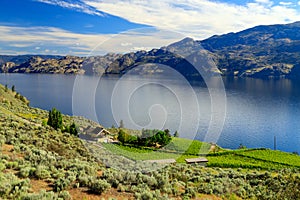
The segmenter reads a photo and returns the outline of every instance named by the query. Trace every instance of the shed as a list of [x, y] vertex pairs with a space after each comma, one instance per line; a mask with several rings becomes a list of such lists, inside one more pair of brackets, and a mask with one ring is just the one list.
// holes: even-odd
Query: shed
[[206, 166], [206, 165], [208, 161], [206, 158], [191, 158], [189, 159], [185, 159], [186, 163], [188, 164], [192, 164], [197, 163], [201, 165]]

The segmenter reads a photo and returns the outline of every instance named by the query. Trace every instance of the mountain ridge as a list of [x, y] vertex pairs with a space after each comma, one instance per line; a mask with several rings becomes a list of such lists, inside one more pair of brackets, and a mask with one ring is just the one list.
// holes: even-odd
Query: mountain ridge
[[199, 60], [196, 62], [202, 62], [204, 57], [211, 59], [214, 63], [204, 69], [208, 74], [213, 75], [219, 74], [225, 76], [251, 77], [258, 78], [296, 78], [300, 76], [300, 21], [288, 24], [261, 25], [248, 29], [239, 32], [213, 36], [203, 40], [194, 40], [191, 38], [187, 38], [164, 47], [147, 51], [140, 51], [121, 54], [117, 54], [111, 53], [104, 56], [83, 57], [71, 56], [62, 56], [57, 58], [49, 56], [40, 57], [39, 62], [29, 62], [33, 59], [27, 57], [22, 59], [20, 56], [17, 58], [4, 59], [0, 55], [0, 72], [17, 73], [55, 73], [78, 74], [119, 74], [132, 73], [141, 75], [148, 74], [163, 74], [168, 75], [169, 71], [162, 66], [169, 66], [173, 70], [177, 71], [186, 77], [194, 77], [200, 76], [196, 69], [192, 60]]

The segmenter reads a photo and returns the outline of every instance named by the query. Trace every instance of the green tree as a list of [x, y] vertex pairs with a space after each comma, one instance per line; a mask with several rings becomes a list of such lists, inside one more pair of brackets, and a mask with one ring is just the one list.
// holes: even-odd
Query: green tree
[[69, 133], [73, 135], [78, 136], [78, 133], [76, 124], [74, 122], [70, 125], [69, 129]]
[[16, 100], [17, 99], [20, 99], [20, 94], [17, 92], [15, 95]]
[[155, 142], [162, 146], [164, 146], [170, 143], [171, 139], [171, 137], [169, 133], [165, 131], [160, 131], [156, 133], [153, 137], [155, 137]]
[[178, 131], [175, 131], [174, 136], [175, 137], [179, 137], [179, 135]]
[[15, 85], [13, 85], [12, 88], [12, 92], [15, 92]]
[[5, 88], [5, 92], [8, 92], [8, 87], [6, 83]]
[[48, 112], [50, 113], [49, 114], [47, 124], [57, 130], [62, 128], [63, 123], [62, 122], [62, 117], [61, 112], [56, 109], [57, 108], [52, 108], [52, 110]]
[[124, 128], [125, 127], [124, 124], [123, 120], [120, 120], [120, 123], [119, 128]]
[[118, 137], [118, 139], [122, 144], [126, 143], [127, 139], [127, 135], [124, 130], [120, 129], [122, 130], [119, 130]]

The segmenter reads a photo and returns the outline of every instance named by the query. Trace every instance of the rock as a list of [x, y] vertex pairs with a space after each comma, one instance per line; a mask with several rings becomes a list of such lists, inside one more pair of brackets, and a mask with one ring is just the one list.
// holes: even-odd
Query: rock
[[6, 62], [6, 63], [2, 65], [0, 71], [3, 73], [8, 73], [10, 69], [16, 66], [17, 65], [13, 62]]

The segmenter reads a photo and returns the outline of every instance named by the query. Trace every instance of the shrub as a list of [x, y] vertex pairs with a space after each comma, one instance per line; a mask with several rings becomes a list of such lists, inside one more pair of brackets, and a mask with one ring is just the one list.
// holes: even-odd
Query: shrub
[[70, 184], [70, 180], [66, 178], [61, 178], [57, 179], [54, 183], [54, 191], [59, 192], [60, 192], [66, 189]]
[[46, 179], [51, 177], [51, 173], [48, 171], [48, 167], [41, 165], [37, 166], [37, 167], [35, 171], [35, 177], [39, 179]]
[[33, 167], [23, 167], [25, 168], [21, 168], [19, 172], [19, 176], [23, 178], [27, 178], [31, 176], [33, 176], [33, 173], [34, 175], [36, 169]]
[[79, 183], [81, 187], [91, 187], [91, 183], [94, 181], [94, 177], [92, 176], [88, 176], [84, 175], [86, 176], [80, 176], [78, 179]]
[[60, 198], [64, 200], [71, 200], [72, 198], [68, 191], [63, 191], [59, 193], [58, 198]]
[[152, 200], [153, 198], [153, 193], [152, 195], [151, 191], [145, 190], [147, 191], [143, 191], [141, 194], [141, 199], [144, 200]]
[[3, 164], [1, 160], [0, 167], [0, 171], [2, 171], [6, 169], [6, 165], [4, 163]]
[[107, 190], [111, 188], [109, 187], [111, 187], [109, 183], [108, 184], [106, 180], [97, 179], [99, 180], [95, 180], [91, 185], [90, 188], [91, 192], [95, 193], [96, 194], [101, 194]]
[[29, 179], [21, 180], [19, 179], [14, 175], [10, 173], [6, 174], [0, 173], [0, 198], [9, 199], [18, 199], [18, 197], [27, 192], [29, 187]]

